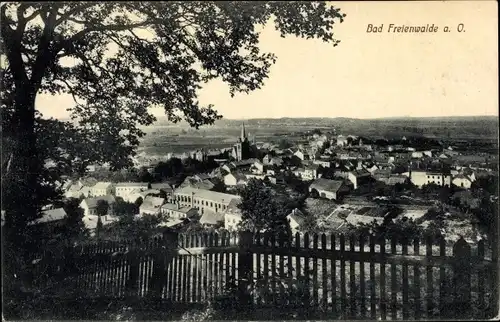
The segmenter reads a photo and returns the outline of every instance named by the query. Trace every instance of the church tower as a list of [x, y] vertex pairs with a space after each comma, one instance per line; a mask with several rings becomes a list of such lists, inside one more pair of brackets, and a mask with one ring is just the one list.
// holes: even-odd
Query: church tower
[[233, 157], [238, 161], [244, 160], [249, 158], [250, 156], [250, 143], [249, 143], [244, 123], [242, 123], [241, 129], [241, 133], [237, 143], [234, 145], [233, 150]]
[[241, 129], [240, 142], [243, 142], [247, 140], [246, 130], [245, 127], [244, 123], [242, 123]]

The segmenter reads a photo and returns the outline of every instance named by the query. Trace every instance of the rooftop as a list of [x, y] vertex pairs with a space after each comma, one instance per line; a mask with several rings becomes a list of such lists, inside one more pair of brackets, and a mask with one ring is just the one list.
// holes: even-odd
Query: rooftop
[[150, 184], [146, 182], [121, 182], [116, 184], [116, 187], [141, 187], [146, 186], [146, 187]]
[[220, 213], [218, 213], [208, 210], [206, 210], [200, 219], [200, 223], [202, 224], [206, 224], [215, 225], [219, 223], [224, 221], [224, 214]]
[[319, 178], [314, 181], [310, 186], [310, 188], [313, 188], [319, 190], [324, 190], [334, 192], [338, 191], [341, 187], [343, 183], [343, 181], [337, 180], [333, 180], [321, 178]]
[[220, 203], [228, 204], [233, 199], [240, 199], [240, 196], [236, 195], [217, 192], [213, 191], [194, 188], [189, 186], [187, 187], [183, 187], [173, 192], [177, 195], [190, 195], [194, 194], [195, 197]]

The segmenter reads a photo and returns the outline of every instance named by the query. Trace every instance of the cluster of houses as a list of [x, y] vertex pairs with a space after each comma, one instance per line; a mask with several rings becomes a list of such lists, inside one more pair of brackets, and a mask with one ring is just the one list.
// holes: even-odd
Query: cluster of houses
[[[242, 136], [233, 150], [237, 157], [235, 161], [222, 162], [219, 168], [208, 174], [199, 174], [188, 177], [177, 188], [167, 183], [127, 182], [114, 183], [98, 181], [92, 178], [68, 182], [62, 187], [67, 198], [83, 198], [80, 205], [84, 210], [84, 223], [90, 229], [95, 229], [99, 216], [104, 225], [118, 220], [114, 213], [114, 206], [119, 198], [132, 203], [141, 201], [138, 214], [160, 215], [167, 220], [162, 225], [175, 226], [196, 218], [205, 227], [223, 227], [229, 230], [235, 230], [241, 220], [241, 214], [238, 208], [239, 197], [234, 188], [246, 185], [252, 178], [269, 181], [275, 184], [284, 184], [283, 176], [285, 172], [292, 173], [301, 180], [309, 182], [309, 191], [318, 197], [327, 200], [337, 200], [373, 180], [383, 182], [388, 185], [410, 182], [419, 187], [432, 183], [443, 186], [451, 184], [468, 189], [483, 170], [453, 163], [454, 158], [459, 155], [452, 148], [441, 151], [418, 151], [412, 147], [391, 146], [381, 149], [376, 146], [364, 144], [357, 136], [331, 136], [314, 134], [293, 148], [283, 149], [269, 143], [248, 145], [257, 149], [260, 155], [249, 157], [245, 150], [246, 134], [242, 128]], [[104, 200], [110, 206], [105, 216], [97, 214], [97, 208], [100, 200]], [[294, 227], [299, 225], [301, 215], [296, 211], [288, 216]], [[218, 182], [223, 182], [227, 189], [228, 193], [213, 191]], [[322, 178], [322, 172], [326, 169], [331, 169], [335, 179]], [[439, 166], [445, 163], [450, 165], [447, 171], [441, 170]], [[50, 209], [56, 217], [63, 214], [58, 210]], [[205, 154], [201, 153], [196, 158], [203, 158]], [[394, 171], [402, 167], [403, 171]]]

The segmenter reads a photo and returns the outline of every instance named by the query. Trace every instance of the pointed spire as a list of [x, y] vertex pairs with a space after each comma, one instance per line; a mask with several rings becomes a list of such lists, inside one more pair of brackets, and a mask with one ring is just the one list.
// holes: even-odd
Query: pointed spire
[[246, 134], [245, 127], [244, 123], [242, 123], [241, 132], [241, 141], [245, 141], [246, 137], [247, 139]]

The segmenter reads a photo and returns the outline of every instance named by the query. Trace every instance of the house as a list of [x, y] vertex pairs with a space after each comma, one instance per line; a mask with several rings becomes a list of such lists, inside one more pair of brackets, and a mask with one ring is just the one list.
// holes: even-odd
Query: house
[[243, 185], [247, 184], [247, 179], [245, 175], [241, 173], [235, 172], [231, 173], [230, 173], [225, 176], [224, 177], [224, 184], [229, 187], [237, 186], [239, 185]]
[[305, 165], [304, 167], [296, 169], [293, 173], [301, 179], [306, 181], [309, 180], [313, 180], [319, 177], [318, 171], [319, 167], [318, 165], [312, 164], [308, 164], [310, 165]]
[[265, 173], [264, 172], [265, 166], [262, 162], [258, 161], [256, 161], [251, 167], [251, 169], [252, 173], [259, 174]]
[[228, 194], [212, 191], [200, 189], [189, 187], [184, 187], [175, 190], [174, 194], [174, 198], [176, 203], [180, 203], [181, 206], [187, 206], [194, 207], [200, 210], [200, 213], [203, 214], [206, 210], [210, 210], [216, 212], [224, 212], [232, 199], [240, 199], [241, 197], [236, 195]]
[[296, 208], [292, 210], [292, 211], [287, 217], [288, 222], [289, 220], [290, 227], [293, 232], [297, 232], [303, 225], [306, 219], [305, 215], [298, 209]]
[[84, 217], [87, 216], [97, 216], [97, 208], [98, 202], [102, 200], [107, 202], [109, 206], [107, 214], [112, 216], [115, 202], [115, 200], [114, 196], [110, 195], [105, 195], [107, 196], [102, 196], [87, 198], [83, 200], [80, 204], [80, 206], [84, 211]]
[[309, 191], [311, 192], [316, 189], [320, 197], [332, 200], [336, 200], [343, 194], [347, 192], [346, 186], [345, 186], [343, 181], [337, 180], [332, 180], [321, 178], [317, 178], [309, 187]]
[[296, 157], [303, 161], [311, 159], [310, 158], [310, 156], [308, 152], [301, 150], [303, 149], [298, 149], [294, 154]]
[[336, 142], [337, 146], [343, 147], [347, 145], [348, 143], [348, 142], [347, 138], [341, 135], [337, 136]]
[[314, 161], [313, 159], [313, 164], [315, 164], [323, 167], [328, 168], [331, 166], [331, 162], [326, 160], [316, 159]]
[[196, 208], [190, 207], [189, 206], [181, 207], [179, 203], [175, 204], [171, 203], [164, 203], [160, 208], [160, 213], [165, 216], [169, 218], [180, 219], [190, 219], [198, 216], [198, 211]]
[[455, 176], [454, 176], [452, 180], [452, 184], [453, 184], [456, 186], [461, 187], [466, 189], [470, 189], [472, 185], [473, 180], [468, 176], [463, 174], [459, 174]]
[[442, 186], [451, 186], [451, 175], [440, 172], [422, 171], [413, 171], [413, 170], [407, 173], [412, 183], [420, 188], [424, 185], [433, 183]]
[[66, 217], [67, 215], [64, 209], [62, 208], [58, 208], [54, 209], [50, 209], [42, 211], [42, 216], [29, 223], [29, 226], [31, 226], [43, 224], [56, 225], [61, 224]]
[[224, 225], [224, 214], [222, 213], [218, 213], [210, 210], [206, 210], [200, 219], [200, 223], [203, 227], [208, 228], [216, 228], [220, 227]]
[[181, 187], [191, 186], [191, 187], [199, 189], [212, 190], [215, 186], [215, 184], [207, 178], [204, 177], [206, 176], [199, 175], [197, 176], [192, 176], [186, 177], [186, 178], [180, 186]]
[[97, 206], [99, 200], [104, 200], [108, 202], [109, 207], [106, 215], [101, 216], [101, 221], [104, 226], [117, 221], [119, 219], [114, 216], [114, 210], [115, 198], [111, 194], [106, 196], [102, 196], [84, 199], [80, 204], [80, 206], [84, 211], [84, 215], [82, 220], [87, 229], [92, 230], [96, 228], [98, 223], [99, 217], [97, 213]]
[[370, 172], [364, 169], [355, 169], [357, 170], [349, 171], [347, 179], [353, 184], [353, 188], [356, 189], [360, 186], [370, 181], [371, 176]]
[[170, 199], [173, 193], [173, 188], [170, 184], [165, 182], [166, 183], [152, 183], [151, 185], [151, 189], [154, 189], [159, 190], [164, 193], [167, 197], [167, 199]]
[[142, 190], [140, 191], [147, 190], [149, 187], [149, 183], [145, 182], [120, 182], [122, 183], [117, 183], [115, 186], [115, 196], [124, 198], [125, 196], [134, 191], [137, 189]]
[[[71, 184], [71, 186], [66, 189], [64, 195], [67, 198], [79, 198], [84, 194], [82, 190], [83, 186], [81, 182], [79, 180], [78, 182]], [[88, 193], [90, 193], [90, 189], [89, 188]]]
[[238, 199], [233, 199], [229, 204], [224, 214], [224, 228], [230, 231], [233, 231], [238, 230], [238, 226], [242, 219], [242, 215], [241, 211], [238, 207], [240, 200]]
[[93, 197], [103, 196], [107, 195], [111, 195], [113, 192], [113, 184], [110, 182], [97, 182], [95, 185], [90, 188], [90, 195]]
[[143, 201], [143, 202], [139, 208], [140, 215], [141, 214], [157, 215], [160, 214], [160, 207], [165, 203], [165, 199], [163, 198], [156, 197], [150, 196], [146, 196]]

